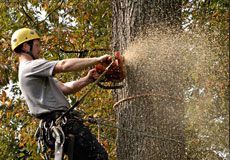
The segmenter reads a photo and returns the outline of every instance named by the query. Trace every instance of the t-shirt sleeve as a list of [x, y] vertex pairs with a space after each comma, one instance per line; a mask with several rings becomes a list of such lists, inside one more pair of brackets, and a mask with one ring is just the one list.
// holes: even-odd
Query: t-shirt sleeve
[[52, 76], [54, 68], [58, 61], [49, 61], [44, 59], [40, 59], [38, 60], [33, 60], [29, 65], [29, 70], [28, 74], [31, 76], [41, 76], [45, 77]]

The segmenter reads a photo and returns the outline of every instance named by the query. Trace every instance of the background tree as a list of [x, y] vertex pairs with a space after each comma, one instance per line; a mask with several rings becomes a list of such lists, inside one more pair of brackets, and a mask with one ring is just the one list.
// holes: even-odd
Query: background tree
[[190, 84], [189, 89], [189, 100], [186, 107], [186, 123], [187, 151], [188, 155], [193, 159], [229, 159], [229, 91], [229, 14], [229, 2], [225, 0], [213, 1], [206, 0], [202, 1], [195, 0], [193, 1], [184, 1], [184, 21], [185, 29], [197, 34], [197, 28], [199, 28], [198, 34], [206, 34], [206, 39], [202, 42], [200, 39], [199, 43], [203, 45], [203, 49], [199, 53], [200, 59], [205, 53], [206, 57], [205, 61], [197, 59], [197, 67], [195, 67], [190, 71], [192, 75], [189, 80]]

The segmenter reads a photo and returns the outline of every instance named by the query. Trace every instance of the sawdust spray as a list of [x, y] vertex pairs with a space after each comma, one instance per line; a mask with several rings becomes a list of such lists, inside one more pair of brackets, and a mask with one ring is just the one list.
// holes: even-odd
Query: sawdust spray
[[[140, 130], [152, 135], [156, 136], [156, 138], [150, 138], [139, 134], [118, 131], [118, 159], [140, 159], [144, 160], [155, 159], [187, 159], [187, 151], [184, 149], [189, 147], [185, 145], [192, 137], [187, 137], [185, 132], [186, 128], [193, 118], [188, 117], [187, 111], [201, 102], [205, 100], [203, 95], [206, 94], [206, 98], [211, 96], [208, 92], [207, 84], [212, 74], [213, 63], [217, 57], [215, 57], [216, 53], [222, 51], [214, 38], [205, 32], [198, 31], [194, 32], [177, 32], [170, 30], [153, 29], [149, 30], [147, 36], [139, 37], [128, 47], [124, 54], [127, 72], [127, 76], [126, 81], [127, 85], [125, 89], [126, 96], [147, 95], [128, 102], [117, 110], [119, 125], [134, 130]], [[191, 102], [196, 89], [199, 95], [196, 99], [196, 103], [191, 106]], [[198, 113], [195, 112], [189, 116], [194, 116]], [[200, 109], [200, 116], [204, 110]]]

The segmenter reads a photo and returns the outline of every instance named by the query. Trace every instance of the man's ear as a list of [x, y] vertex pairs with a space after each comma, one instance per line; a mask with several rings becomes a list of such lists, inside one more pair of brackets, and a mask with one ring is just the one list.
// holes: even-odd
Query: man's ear
[[18, 53], [14, 51], [13, 50], [13, 54], [18, 55], [20, 54]]
[[22, 46], [22, 50], [26, 52], [29, 52], [30, 50], [30, 45], [27, 43], [23, 43]]

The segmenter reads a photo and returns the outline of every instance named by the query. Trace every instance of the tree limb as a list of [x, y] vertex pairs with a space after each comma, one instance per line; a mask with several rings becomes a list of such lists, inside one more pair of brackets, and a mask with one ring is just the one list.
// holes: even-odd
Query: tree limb
[[34, 26], [35, 24], [35, 23], [31, 16], [27, 13], [23, 6], [21, 6], [22, 8], [23, 13], [27, 16], [30, 21], [33, 22]]
[[43, 20], [38, 23], [38, 25], [42, 23], [54, 12], [58, 9], [60, 8], [64, 1], [65, 0], [63, 0], [59, 3], [61, 4], [59, 5], [53, 10], [49, 13], [47, 15], [44, 20]]
[[110, 49], [106, 48], [95, 48], [91, 50], [86, 49], [82, 50], [68, 50], [60, 49], [61, 52], [68, 53], [78, 53], [79, 55], [79, 57], [84, 57], [91, 51], [112, 51]]

